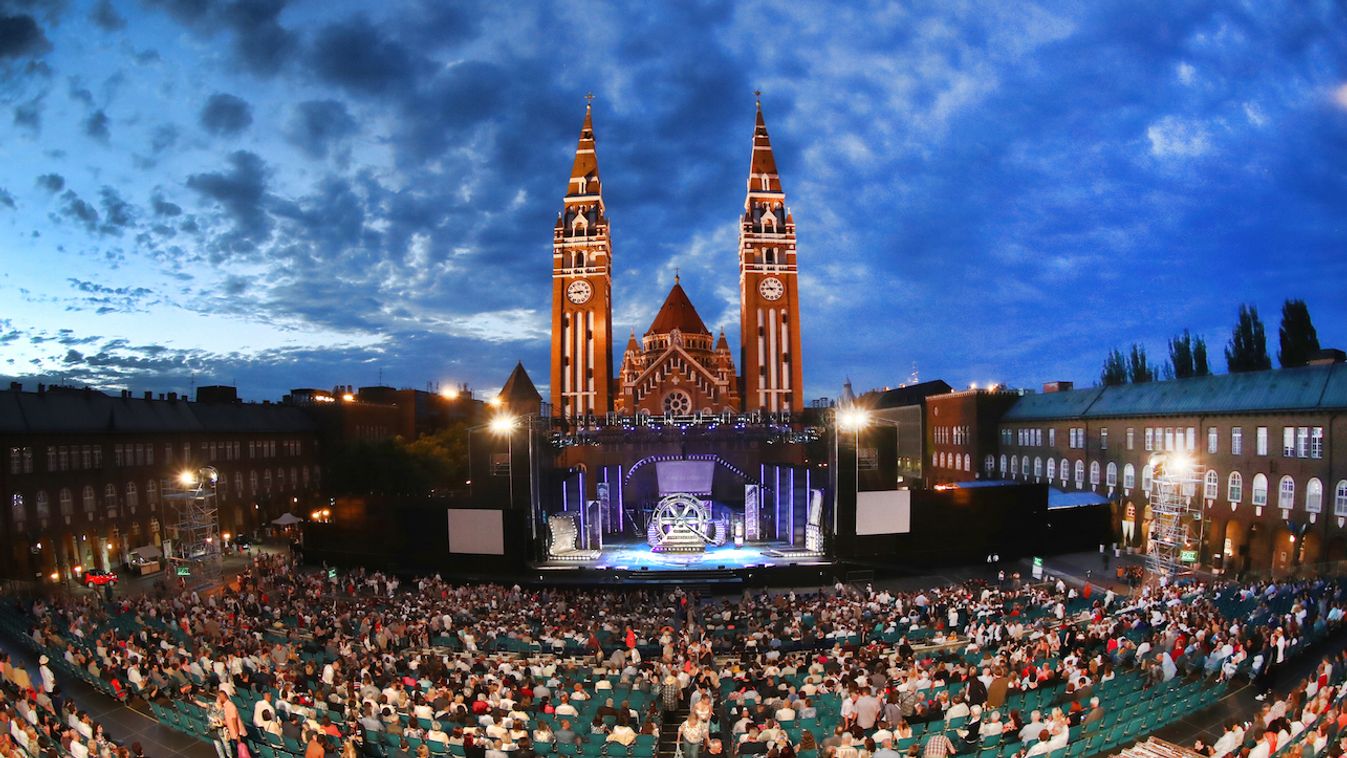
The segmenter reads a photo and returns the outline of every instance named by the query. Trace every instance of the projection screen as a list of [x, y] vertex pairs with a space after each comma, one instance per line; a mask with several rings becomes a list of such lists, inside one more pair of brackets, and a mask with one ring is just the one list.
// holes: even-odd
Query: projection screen
[[857, 492], [856, 531], [857, 536], [891, 534], [905, 534], [910, 532], [911, 506], [910, 490], [893, 490], [890, 491]]
[[448, 513], [449, 553], [504, 555], [504, 546], [502, 512], [498, 510], [480, 509], [450, 509]]

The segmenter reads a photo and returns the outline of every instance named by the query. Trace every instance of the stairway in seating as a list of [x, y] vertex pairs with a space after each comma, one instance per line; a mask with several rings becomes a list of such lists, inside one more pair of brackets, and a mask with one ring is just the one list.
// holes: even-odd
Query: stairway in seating
[[677, 754], [678, 744], [678, 731], [680, 726], [687, 718], [691, 708], [684, 699], [675, 710], [663, 712], [660, 728], [660, 737], [657, 749], [657, 758], [673, 758]]
[[1201, 758], [1200, 754], [1195, 751], [1155, 737], [1151, 737], [1145, 741], [1138, 743], [1117, 753], [1120, 758]]

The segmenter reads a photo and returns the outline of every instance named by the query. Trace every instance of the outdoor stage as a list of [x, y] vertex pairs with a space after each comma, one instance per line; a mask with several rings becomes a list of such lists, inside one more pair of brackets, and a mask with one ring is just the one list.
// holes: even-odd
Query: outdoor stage
[[710, 546], [703, 552], [673, 553], [654, 552], [645, 542], [632, 542], [625, 544], [606, 545], [593, 560], [548, 560], [534, 565], [537, 569], [550, 570], [564, 569], [646, 571], [689, 571], [732, 570], [806, 565], [813, 566], [828, 566], [833, 562], [824, 556], [792, 554], [792, 547], [785, 542], [748, 544], [737, 547], [733, 545]]

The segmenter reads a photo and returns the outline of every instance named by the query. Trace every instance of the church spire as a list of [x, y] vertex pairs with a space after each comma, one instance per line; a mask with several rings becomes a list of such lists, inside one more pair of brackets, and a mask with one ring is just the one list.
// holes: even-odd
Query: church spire
[[[770, 139], [764, 118], [760, 98], [756, 104], [756, 120], [753, 141], [753, 149], [748, 184], [750, 194], [757, 192], [781, 193], [782, 190]], [[755, 92], [759, 97], [761, 92]]]
[[592, 117], [592, 101], [593, 97], [592, 93], [586, 96], [587, 102], [567, 191], [567, 197], [582, 195], [600, 195], [599, 171], [595, 146], [595, 138]]

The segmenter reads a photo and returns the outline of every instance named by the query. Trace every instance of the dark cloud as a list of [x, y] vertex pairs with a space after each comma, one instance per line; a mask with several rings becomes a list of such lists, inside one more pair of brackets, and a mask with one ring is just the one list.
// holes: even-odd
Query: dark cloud
[[66, 353], [63, 359], [64, 362], [68, 364], [79, 363], [85, 359], [85, 355], [71, 347]]
[[165, 199], [161, 195], [156, 192], [151, 199], [151, 207], [156, 216], [169, 218], [178, 216], [182, 214], [182, 210], [180, 206]]
[[124, 228], [134, 225], [134, 210], [119, 194], [113, 187], [103, 186], [100, 191], [100, 198], [103, 211], [102, 217], [103, 222], [99, 229], [103, 234], [120, 235]]
[[0, 206], [7, 207], [11, 209], [16, 209], [16, 203], [12, 194], [8, 191], [0, 187]]
[[24, 128], [34, 134], [41, 130], [41, 99], [37, 99], [15, 106], [13, 113], [13, 122], [16, 127]]
[[309, 156], [315, 158], [325, 158], [330, 148], [355, 132], [357, 128], [355, 121], [341, 102], [334, 100], [319, 100], [300, 103], [296, 108], [289, 122], [286, 133], [289, 140]]
[[200, 125], [208, 132], [217, 136], [235, 136], [251, 125], [253, 119], [251, 106], [244, 100], [234, 95], [226, 93], [215, 93], [210, 97], [200, 113]]
[[286, 0], [238, 0], [226, 6], [223, 12], [225, 22], [233, 29], [235, 36], [234, 48], [237, 60], [248, 70], [258, 75], [272, 75], [278, 72], [299, 50], [299, 38], [295, 33], [281, 26], [277, 18], [286, 5]]
[[92, 92], [88, 89], [80, 78], [76, 76], [70, 76], [67, 81], [67, 86], [68, 96], [73, 100], [88, 108], [94, 108], [94, 97]]
[[110, 137], [109, 125], [110, 121], [104, 110], [98, 109], [91, 114], [83, 123], [83, 128], [86, 135], [100, 142], [107, 143]]
[[163, 151], [176, 145], [180, 135], [179, 129], [175, 126], [171, 124], [162, 124], [154, 129], [151, 139], [151, 150], [156, 154], [162, 153]]
[[327, 25], [318, 31], [309, 56], [309, 65], [322, 80], [350, 91], [368, 95], [383, 95], [398, 96], [414, 86], [416, 75], [421, 67], [410, 50], [364, 15]]
[[53, 173], [49, 173], [37, 177], [36, 182], [37, 186], [51, 193], [57, 193], [63, 190], [65, 186], [65, 180], [63, 176]]
[[31, 16], [25, 15], [0, 15], [0, 59], [40, 55], [50, 50], [51, 46], [38, 22]]
[[118, 31], [126, 26], [126, 21], [117, 11], [109, 0], [98, 0], [90, 11], [89, 18], [96, 25], [106, 31]]
[[97, 210], [91, 205], [81, 198], [72, 190], [66, 190], [61, 196], [63, 204], [59, 212], [62, 217], [80, 224], [90, 231], [94, 231], [97, 227], [99, 216]]
[[226, 171], [195, 174], [188, 178], [187, 185], [205, 198], [212, 201], [222, 208], [231, 222], [231, 231], [220, 241], [227, 251], [243, 252], [253, 250], [256, 244], [265, 241], [271, 234], [272, 222], [264, 207], [266, 193], [268, 169], [265, 162], [257, 155], [248, 151], [236, 151], [229, 156], [230, 168]]

